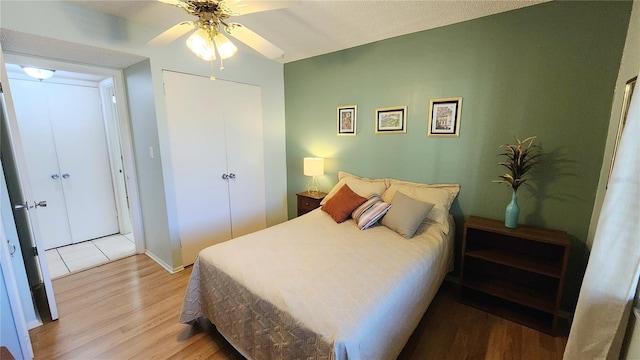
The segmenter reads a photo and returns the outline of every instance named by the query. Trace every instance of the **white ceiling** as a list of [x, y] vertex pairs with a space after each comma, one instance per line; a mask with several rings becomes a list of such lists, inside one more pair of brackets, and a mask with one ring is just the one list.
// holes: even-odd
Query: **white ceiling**
[[[238, 22], [249, 28], [285, 51], [283, 58], [276, 60], [286, 63], [406, 34], [434, 28], [537, 4], [550, 0], [446, 0], [442, 1], [428, 0], [417, 1], [395, 0], [382, 1], [368, 0], [344, 0], [340, 1], [318, 0], [292, 0], [288, 8], [250, 14], [234, 17], [234, 22]], [[122, 0], [103, 1], [97, 0], [86, 0], [82, 1], [68, 1], [81, 6], [158, 28], [158, 33], [182, 21], [194, 19], [181, 9], [157, 1], [149, 0], [128, 1]]]

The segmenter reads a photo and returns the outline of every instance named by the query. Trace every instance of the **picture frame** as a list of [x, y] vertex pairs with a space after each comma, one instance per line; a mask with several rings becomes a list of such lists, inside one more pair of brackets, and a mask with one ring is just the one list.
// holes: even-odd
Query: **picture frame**
[[609, 175], [610, 180], [612, 173], [617, 153], [620, 140], [626, 123], [630, 105], [631, 100], [636, 84], [637, 80], [637, 76], [636, 76], [626, 82], [621, 112], [616, 136], [610, 168]]
[[462, 97], [456, 97], [452, 98], [430, 99], [429, 114], [427, 132], [427, 136], [446, 137], [459, 137], [460, 122], [460, 118], [462, 102]]
[[397, 106], [393, 107], [375, 108], [375, 134], [383, 134], [406, 133], [407, 106]]
[[356, 136], [357, 116], [357, 105], [342, 105], [337, 107], [337, 136]]

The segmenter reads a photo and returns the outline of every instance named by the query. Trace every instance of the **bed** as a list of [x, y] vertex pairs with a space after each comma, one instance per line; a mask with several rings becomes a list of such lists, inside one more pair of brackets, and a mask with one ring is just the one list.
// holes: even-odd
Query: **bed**
[[[367, 179], [341, 172], [338, 183], [327, 196], [323, 205], [325, 209], [339, 197], [346, 184], [354, 193], [366, 196], [369, 201], [388, 205], [384, 214], [362, 231], [358, 221], [350, 219], [338, 223], [331, 214], [320, 208], [302, 216], [264, 230], [209, 247], [201, 251], [193, 267], [180, 318], [181, 323], [191, 323], [201, 317], [209, 319], [223, 336], [247, 359], [395, 359], [416, 327], [446, 275], [453, 268], [454, 226], [448, 210], [459, 189], [458, 185], [432, 185], [403, 182], [391, 179]], [[425, 202], [426, 198], [436, 205], [426, 212], [430, 215], [419, 221], [413, 234], [407, 238], [382, 222], [402, 205], [396, 200], [402, 196]], [[374, 194], [383, 194], [374, 200]]]

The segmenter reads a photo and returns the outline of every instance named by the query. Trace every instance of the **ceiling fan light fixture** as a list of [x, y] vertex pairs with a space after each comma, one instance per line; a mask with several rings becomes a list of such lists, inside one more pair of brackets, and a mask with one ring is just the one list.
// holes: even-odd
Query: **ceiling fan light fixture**
[[204, 29], [200, 28], [195, 32], [187, 38], [186, 43], [187, 47], [197, 56], [202, 59], [206, 61], [212, 61], [216, 59], [214, 43], [208, 33]]
[[23, 71], [28, 75], [34, 78], [39, 80], [43, 80], [48, 79], [52, 77], [55, 71], [56, 70], [43, 69], [32, 67], [26, 66], [22, 66]]
[[236, 46], [225, 36], [221, 33], [217, 33], [213, 39], [216, 46], [221, 59], [227, 59], [233, 56], [238, 50]]

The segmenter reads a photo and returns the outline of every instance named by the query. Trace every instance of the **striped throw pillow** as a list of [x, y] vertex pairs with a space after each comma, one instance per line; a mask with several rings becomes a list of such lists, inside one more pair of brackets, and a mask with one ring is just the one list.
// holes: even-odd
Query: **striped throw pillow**
[[364, 230], [375, 224], [377, 221], [385, 215], [391, 206], [391, 205], [382, 201], [379, 195], [373, 194], [361, 205], [354, 210], [351, 215], [360, 230]]

